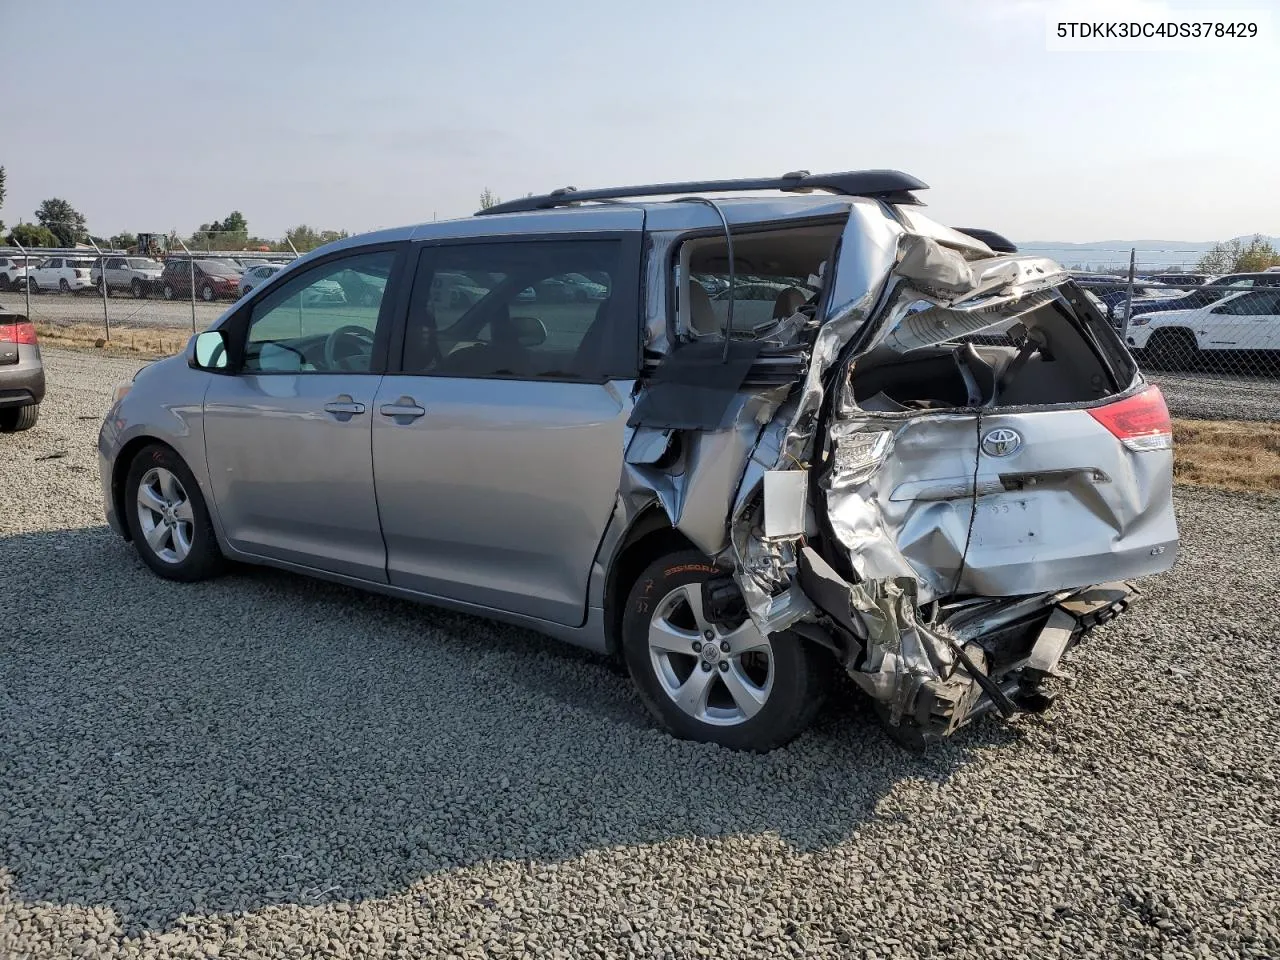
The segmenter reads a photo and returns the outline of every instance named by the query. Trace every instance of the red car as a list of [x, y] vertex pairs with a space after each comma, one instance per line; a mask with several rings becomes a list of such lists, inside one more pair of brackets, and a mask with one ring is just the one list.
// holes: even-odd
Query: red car
[[235, 300], [239, 298], [240, 272], [223, 262], [211, 260], [195, 260], [193, 269], [191, 261], [184, 259], [169, 259], [165, 264], [160, 280], [161, 289], [165, 300], [171, 300], [190, 297], [193, 285], [198, 297], [207, 302], [222, 299]]

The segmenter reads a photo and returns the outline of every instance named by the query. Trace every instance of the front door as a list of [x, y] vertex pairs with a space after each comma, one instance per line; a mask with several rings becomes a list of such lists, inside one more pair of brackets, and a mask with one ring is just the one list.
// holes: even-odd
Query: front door
[[[235, 374], [213, 377], [205, 399], [205, 439], [213, 496], [225, 534], [235, 549], [260, 557], [279, 560], [376, 582], [386, 582], [385, 556], [374, 493], [370, 444], [376, 397], [382, 377], [390, 304], [383, 295], [398, 251], [385, 248], [334, 257], [298, 274], [252, 301], [232, 337], [243, 337]], [[362, 297], [347, 299], [334, 276], [363, 278]]]
[[402, 371], [383, 378], [373, 414], [373, 460], [390, 583], [420, 592], [569, 625], [584, 622], [587, 586], [596, 552], [615, 505], [639, 341], [637, 299], [639, 230], [633, 234], [581, 239], [465, 243], [426, 249], [418, 266], [407, 322]]

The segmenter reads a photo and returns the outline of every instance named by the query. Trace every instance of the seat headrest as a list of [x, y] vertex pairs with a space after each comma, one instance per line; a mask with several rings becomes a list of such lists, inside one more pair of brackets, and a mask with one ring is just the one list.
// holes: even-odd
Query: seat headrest
[[693, 332], [700, 336], [714, 335], [721, 333], [721, 324], [715, 312], [710, 296], [700, 283], [690, 279], [688, 283], [689, 294], [690, 324]]
[[793, 286], [782, 291], [776, 298], [771, 319], [777, 320], [789, 317], [795, 313], [806, 303], [808, 299], [801, 290]]

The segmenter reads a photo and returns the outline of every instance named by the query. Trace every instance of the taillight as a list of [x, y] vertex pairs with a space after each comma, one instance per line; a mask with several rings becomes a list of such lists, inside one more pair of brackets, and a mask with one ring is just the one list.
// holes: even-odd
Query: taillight
[[1170, 416], [1162, 393], [1158, 387], [1150, 386], [1139, 394], [1117, 402], [1089, 410], [1090, 415], [1105, 427], [1129, 449], [1135, 451], [1166, 450], [1172, 448], [1172, 426]]
[[34, 345], [38, 342], [35, 326], [32, 322], [18, 322], [16, 323], [0, 323], [0, 342]]

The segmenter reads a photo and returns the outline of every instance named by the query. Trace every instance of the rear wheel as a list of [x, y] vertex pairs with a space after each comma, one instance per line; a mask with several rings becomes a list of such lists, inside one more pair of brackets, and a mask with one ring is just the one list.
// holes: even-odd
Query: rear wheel
[[175, 291], [172, 285], [166, 282], [163, 287], [163, 297], [167, 300], [175, 300]]
[[130, 465], [126, 482], [123, 512], [139, 556], [155, 573], [167, 579], [190, 582], [206, 579], [220, 573], [225, 563], [217, 543], [209, 513], [194, 476], [179, 456], [170, 448], [155, 443], [141, 450]]
[[69, 293], [71, 289], [69, 283], [64, 277], [59, 280], [59, 290], [63, 293]]
[[763, 636], [748, 617], [724, 625], [709, 621], [702, 600], [702, 583], [725, 574], [697, 551], [682, 551], [658, 559], [642, 573], [631, 590], [622, 622], [622, 646], [627, 668], [647, 708], [675, 737], [719, 744], [733, 749], [763, 752], [784, 745], [808, 727], [825, 697], [827, 673], [819, 651], [792, 634]]
[[0, 410], [0, 432], [16, 432], [28, 430], [35, 426], [39, 418], [40, 405], [36, 403], [14, 408]]
[[1194, 367], [1199, 358], [1199, 352], [1194, 336], [1187, 331], [1179, 329], [1153, 331], [1146, 348], [1146, 353], [1153, 367], [1166, 370], [1180, 370]]
[[214, 300], [216, 295], [212, 285], [205, 284], [201, 289], [201, 298], [206, 302], [210, 302]]
[[0, 292], [7, 292], [14, 286], [6, 274], [0, 274]]

